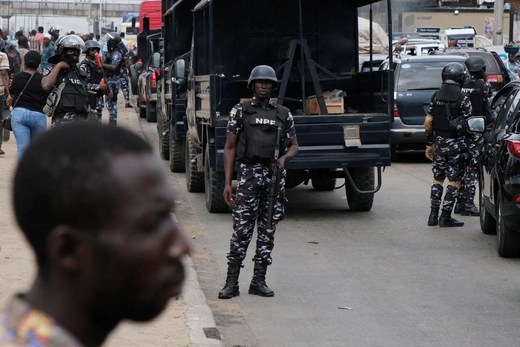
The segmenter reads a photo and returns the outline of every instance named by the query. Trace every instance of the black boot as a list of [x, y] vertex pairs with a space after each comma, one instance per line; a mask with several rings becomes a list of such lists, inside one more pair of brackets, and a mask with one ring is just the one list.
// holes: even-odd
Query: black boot
[[438, 207], [434, 208], [432, 206], [430, 215], [428, 219], [428, 226], [434, 226], [438, 225], [439, 209]]
[[228, 299], [239, 295], [239, 284], [238, 280], [240, 272], [240, 267], [239, 263], [233, 261], [229, 261], [227, 275], [226, 283], [223, 289], [218, 294], [219, 299]]
[[456, 203], [454, 208], [453, 211], [454, 214], [460, 214], [461, 209], [465, 203], [465, 201], [459, 198]]
[[439, 226], [442, 227], [462, 227], [464, 224], [464, 222], [459, 221], [451, 217], [451, 211], [446, 210], [442, 210], [441, 217], [440, 215], [439, 222]]
[[477, 208], [473, 202], [474, 201], [469, 201], [460, 207], [459, 213], [464, 216], [480, 216], [480, 213], [479, 208]]
[[117, 120], [111, 120], [110, 118], [109, 123], [109, 125], [112, 126], [117, 126]]
[[133, 106], [128, 100], [125, 105], [125, 108], [133, 108]]
[[254, 294], [265, 297], [270, 297], [274, 296], [274, 292], [268, 287], [265, 281], [265, 277], [267, 269], [267, 264], [263, 263], [255, 262], [254, 269], [254, 273], [249, 289], [249, 294]]

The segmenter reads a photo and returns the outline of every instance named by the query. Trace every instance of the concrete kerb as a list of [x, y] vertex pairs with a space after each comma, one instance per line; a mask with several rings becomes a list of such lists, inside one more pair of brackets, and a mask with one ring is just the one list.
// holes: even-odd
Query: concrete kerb
[[[199, 279], [192, 260], [189, 256], [184, 261], [186, 273], [186, 278], [182, 295], [183, 298], [188, 307], [184, 313], [186, 324], [189, 329], [189, 335], [192, 346], [197, 347], [224, 347], [217, 328], [213, 314], [207, 302], [207, 300], [200, 286]], [[129, 118], [131, 125], [133, 131], [145, 138], [140, 121], [139, 116], [134, 109], [124, 109], [129, 112]]]

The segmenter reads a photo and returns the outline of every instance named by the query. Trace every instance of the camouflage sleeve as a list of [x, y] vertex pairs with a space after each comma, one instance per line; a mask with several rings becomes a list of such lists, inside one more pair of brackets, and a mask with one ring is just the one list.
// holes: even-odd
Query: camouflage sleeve
[[287, 129], [286, 132], [286, 136], [287, 138], [291, 138], [296, 136], [295, 128], [294, 119], [291, 113], [289, 111], [288, 117], [286, 121], [285, 128]]
[[234, 106], [230, 112], [227, 127], [227, 133], [238, 135], [242, 127], [242, 104], [238, 104]]
[[464, 96], [460, 107], [461, 115], [466, 119], [472, 116], [472, 106], [469, 97], [465, 96]]

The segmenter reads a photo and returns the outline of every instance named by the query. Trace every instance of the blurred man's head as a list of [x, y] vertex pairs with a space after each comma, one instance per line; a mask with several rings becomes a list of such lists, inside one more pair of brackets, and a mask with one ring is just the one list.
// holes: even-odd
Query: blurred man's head
[[181, 260], [189, 251], [189, 245], [171, 215], [174, 203], [163, 165], [148, 143], [134, 133], [121, 128], [83, 122], [55, 128], [36, 138], [29, 146], [19, 162], [14, 181], [13, 202], [17, 221], [35, 253], [38, 267], [38, 278], [50, 288], [57, 283], [63, 297], [78, 299], [86, 309], [87, 319], [118, 322], [123, 319], [143, 321], [152, 319], [162, 311], [170, 298], [180, 294], [184, 276], [184, 270]]

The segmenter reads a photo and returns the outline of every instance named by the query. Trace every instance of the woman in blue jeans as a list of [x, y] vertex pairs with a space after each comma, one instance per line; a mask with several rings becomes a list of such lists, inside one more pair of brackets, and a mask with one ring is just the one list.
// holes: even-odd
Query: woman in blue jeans
[[9, 87], [11, 97], [7, 99], [7, 104], [13, 107], [11, 114], [11, 124], [16, 141], [18, 150], [18, 159], [19, 161], [24, 151], [33, 137], [46, 130], [47, 121], [46, 116], [42, 110], [46, 103], [47, 94], [41, 86], [42, 74], [36, 71], [39, 65], [41, 60], [40, 54], [36, 51], [28, 51], [24, 57], [24, 71], [16, 73], [10, 78]]

